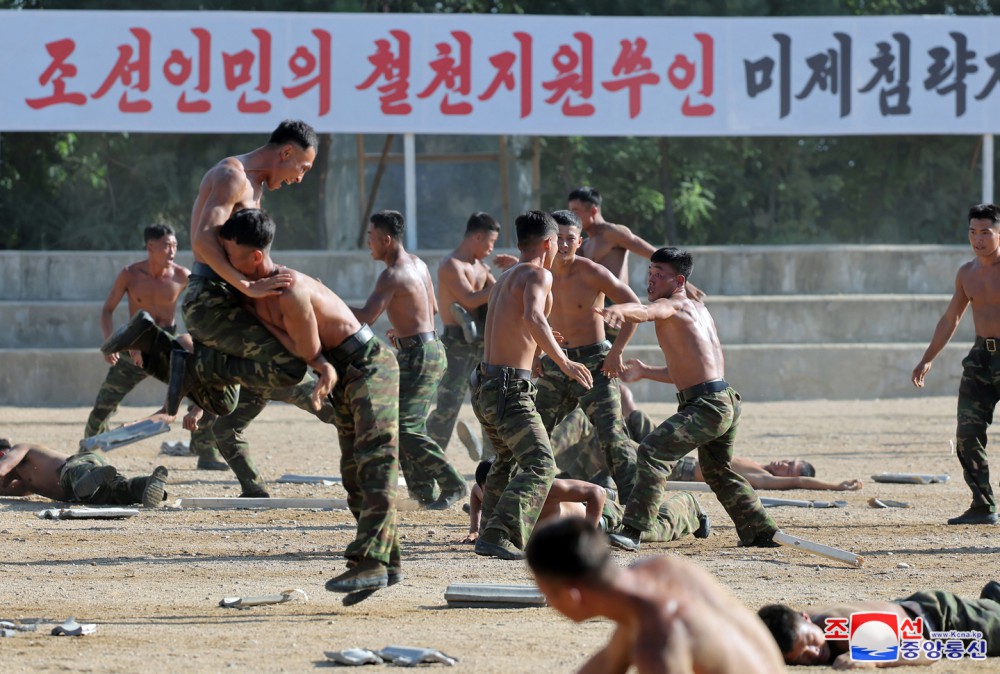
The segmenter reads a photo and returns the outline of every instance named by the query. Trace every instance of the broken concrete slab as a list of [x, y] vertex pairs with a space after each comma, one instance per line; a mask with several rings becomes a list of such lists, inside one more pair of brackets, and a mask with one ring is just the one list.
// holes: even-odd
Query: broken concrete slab
[[401, 646], [389, 646], [375, 653], [382, 659], [389, 661], [398, 666], [415, 666], [421, 664], [442, 663], [452, 667], [457, 663], [457, 659], [446, 655], [439, 651], [433, 649]]
[[177, 500], [175, 507], [183, 509], [193, 508], [212, 509], [299, 509], [342, 510], [347, 509], [347, 499], [311, 498], [254, 498], [232, 497], [190, 497]]
[[771, 507], [777, 507], [784, 506], [810, 508], [843, 508], [848, 506], [848, 501], [821, 501], [788, 499], [765, 497], [760, 497], [761, 502], [764, 506]]
[[63, 624], [53, 628], [51, 634], [54, 636], [82, 636], [96, 633], [96, 624], [82, 624], [77, 622], [75, 618], [69, 617]]
[[876, 482], [885, 483], [927, 484], [941, 483], [945, 483], [949, 481], [951, 475], [945, 474], [937, 474], [895, 473], [881, 473], [876, 475], [872, 475], [871, 479]]
[[868, 502], [872, 508], [911, 508], [910, 503], [886, 499], [870, 498]]
[[711, 488], [707, 483], [701, 482], [673, 481], [667, 481], [665, 484], [667, 490], [674, 491], [705, 492], [712, 492]]
[[165, 421], [148, 419], [144, 420], [80, 440], [80, 448], [86, 451], [92, 451], [101, 450], [106, 452], [156, 435], [168, 432], [171, 428]]
[[61, 520], [80, 519], [122, 519], [132, 517], [139, 514], [139, 509], [110, 507], [112, 508], [105, 508], [72, 507], [74, 508], [53, 508], [43, 510], [37, 513], [37, 517], [44, 519], [57, 519]]
[[545, 606], [547, 601], [535, 585], [514, 585], [463, 583], [453, 583], [446, 588], [445, 598], [450, 607], [463, 608], [513, 608], [539, 606]]
[[804, 552], [825, 557], [846, 563], [856, 568], [860, 568], [864, 563], [864, 559], [856, 554], [843, 550], [786, 534], [778, 530], [771, 539], [784, 546], [792, 547]]
[[223, 598], [219, 603], [220, 607], [229, 608], [246, 609], [258, 606], [270, 605], [286, 603], [295, 599], [300, 599], [306, 603], [310, 600], [304, 590], [295, 588], [297, 589], [287, 589], [277, 594], [249, 597], [231, 597]]
[[383, 664], [384, 662], [381, 658], [372, 651], [366, 649], [356, 648], [352, 648], [341, 651], [324, 651], [324, 654], [328, 660], [340, 665], [351, 666], [360, 666], [370, 664]]
[[[342, 476], [317, 476], [290, 474], [284, 474], [277, 481], [278, 483], [301, 484], [319, 484], [325, 486], [331, 486], [335, 484], [342, 484]], [[404, 478], [401, 475], [398, 479], [398, 486], [405, 487], [406, 483]]]

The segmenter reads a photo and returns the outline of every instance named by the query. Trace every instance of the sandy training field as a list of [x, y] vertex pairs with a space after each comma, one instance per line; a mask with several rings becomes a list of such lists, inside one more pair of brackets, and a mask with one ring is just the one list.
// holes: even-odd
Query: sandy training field
[[[608, 638], [610, 624], [601, 620], [576, 626], [549, 609], [447, 609], [443, 591], [449, 583], [530, 583], [524, 564], [477, 557], [461, 540], [467, 529], [467, 516], [456, 506], [445, 512], [420, 511], [403, 501], [400, 516], [406, 580], [349, 609], [322, 585], [344, 568], [340, 553], [353, 536], [354, 523], [349, 511], [265, 510], [159, 510], [121, 521], [48, 521], [34, 515], [52, 502], [37, 498], [0, 498], [0, 531], [4, 540], [0, 569], [0, 619], [45, 618], [60, 622], [69, 616], [98, 625], [94, 635], [77, 638], [48, 637], [50, 626], [0, 641], [0, 672], [223, 672], [303, 672], [326, 666], [323, 651], [360, 647], [380, 649], [388, 645], [432, 647], [459, 659], [459, 668], [479, 673], [572, 671]], [[944, 521], [966, 509], [970, 495], [948, 443], [954, 432], [954, 397], [883, 401], [746, 403], [737, 448], [740, 455], [762, 460], [795, 455], [813, 461], [822, 479], [864, 478], [861, 492], [764, 492], [769, 497], [849, 501], [845, 509], [773, 508], [771, 513], [786, 533], [851, 550], [867, 560], [861, 570], [785, 548], [748, 551], [738, 547], [734, 527], [712, 494], [698, 495], [714, 524], [710, 539], [643, 545], [642, 555], [677, 553], [704, 566], [749, 607], [780, 600], [799, 607], [859, 598], [894, 599], [922, 589], [941, 588], [976, 597], [984, 582], [997, 576], [998, 537], [994, 527], [948, 527]], [[271, 481], [282, 474], [337, 475], [339, 457], [335, 430], [293, 408], [273, 404], [249, 430], [256, 461]], [[178, 497], [237, 496], [240, 488], [230, 473], [195, 471], [195, 458], [157, 456], [161, 441], [188, 439], [178, 422], [171, 432], [110, 452], [108, 458], [126, 475], [148, 474], [160, 462], [170, 468], [170, 503]], [[75, 451], [89, 409], [0, 408], [0, 437], [42, 443], [68, 453]], [[218, 607], [222, 597], [272, 594], [300, 587], [310, 600], [241, 611]], [[884, 471], [951, 474], [949, 483], [922, 486], [873, 483], [869, 476]], [[272, 497], [345, 497], [340, 486], [272, 484]], [[996, 661], [938, 662], [935, 672], [992, 672]], [[475, 466], [455, 437], [447, 453], [469, 478]], [[867, 503], [872, 496], [910, 502], [910, 509], [873, 509]], [[643, 405], [658, 422], [671, 412], [671, 405]], [[150, 410], [126, 407], [116, 419], [135, 419]], [[638, 556], [615, 552], [616, 560], [626, 564]], [[474, 420], [468, 405], [461, 418]]]

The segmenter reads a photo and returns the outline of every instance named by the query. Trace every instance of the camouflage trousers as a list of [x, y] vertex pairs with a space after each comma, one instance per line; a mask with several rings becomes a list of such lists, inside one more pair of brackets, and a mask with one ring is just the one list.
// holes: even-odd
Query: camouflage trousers
[[[446, 331], [441, 340], [445, 347], [447, 362], [447, 368], [438, 385], [436, 405], [427, 420], [427, 433], [432, 441], [443, 449], [447, 448], [455, 428], [461, 406], [469, 389], [469, 377], [483, 357], [483, 341], [468, 344], [463, 337], [451, 335]], [[484, 429], [483, 434], [483, 459], [487, 460], [493, 457], [494, 451]]]
[[397, 530], [396, 496], [399, 472], [398, 420], [399, 373], [397, 363], [377, 339], [373, 339], [347, 363], [338, 364], [332, 353], [324, 354], [337, 368], [338, 381], [330, 395], [335, 421], [338, 431], [341, 456], [340, 467], [344, 487], [348, 494], [348, 504], [357, 522], [356, 538], [346, 548], [345, 557], [352, 560], [372, 558], [398, 569], [400, 565], [400, 548]]
[[895, 602], [904, 608], [913, 617], [923, 617], [925, 631], [979, 631], [987, 643], [987, 656], [992, 657], [1000, 656], [1000, 603], [992, 599], [966, 599], [947, 591], [939, 590], [931, 590], [918, 592]]
[[496, 457], [483, 486], [482, 520], [485, 524], [480, 537], [492, 543], [503, 536], [522, 551], [534, 527], [555, 476], [555, 465], [546, 431], [535, 406], [536, 387], [528, 380], [511, 378], [507, 381], [502, 377], [481, 378], [478, 372], [473, 376], [472, 393], [473, 409], [488, 435], [496, 452]]
[[465, 483], [464, 478], [448, 461], [442, 448], [427, 434], [427, 423], [432, 401], [447, 367], [445, 349], [440, 341], [435, 340], [415, 347], [400, 350], [396, 357], [399, 369], [399, 461], [410, 495], [423, 504], [428, 504], [436, 498], [436, 488], [443, 492], [463, 491]]
[[[566, 351], [569, 358], [586, 366], [593, 375], [593, 386], [589, 391], [563, 373], [547, 355], [541, 359], [542, 374], [537, 381], [538, 394], [535, 401], [546, 431], [552, 433], [557, 423], [578, 406], [583, 409], [594, 428], [601, 454], [610, 471], [622, 500], [627, 500], [635, 484], [636, 466], [635, 445], [629, 440], [622, 417], [618, 378], [608, 378], [603, 371], [604, 360], [610, 348], [610, 343], [605, 341], [600, 344]], [[597, 458], [591, 457], [582, 459], [593, 463]]]
[[[655, 517], [650, 524], [650, 528], [643, 531], [641, 540], [647, 542], [667, 542], [680, 539], [694, 533], [700, 526], [699, 519], [700, 509], [694, 496], [687, 492], [677, 492], [660, 505]], [[624, 513], [623, 507], [614, 499], [608, 498], [603, 509], [602, 518], [606, 531], [613, 531], [621, 525]]]
[[625, 524], [640, 531], [649, 529], [663, 500], [664, 484], [674, 468], [674, 463], [692, 450], [697, 449], [699, 461], [705, 479], [733, 521], [741, 542], [748, 543], [759, 537], [775, 533], [778, 529], [754, 490], [745, 479], [732, 469], [733, 448], [741, 413], [741, 397], [731, 387], [719, 392], [706, 394], [680, 404], [677, 412], [644, 438], [638, 450], [638, 466], [636, 486], [627, 504], [624, 519]]
[[143, 477], [129, 479], [117, 474], [111, 485], [101, 487], [96, 493], [86, 498], [79, 497], [74, 491], [74, 485], [95, 469], [108, 464], [102, 455], [94, 452], [89, 452], [70, 456], [60, 470], [59, 481], [65, 500], [93, 505], [128, 505], [142, 502], [142, 496], [149, 478]]
[[323, 399], [321, 408], [318, 412], [313, 409], [311, 399], [316, 383], [312, 378], [307, 378], [295, 386], [264, 390], [241, 387], [236, 408], [230, 415], [218, 417], [211, 426], [215, 441], [223, 457], [233, 471], [241, 485], [243, 493], [250, 494], [265, 490], [265, 481], [253, 461], [245, 432], [250, 423], [263, 411], [269, 401], [278, 401], [291, 404], [315, 416], [321, 421], [331, 425], [335, 423], [334, 407], [329, 397]]
[[257, 388], [276, 388], [296, 385], [306, 375], [306, 364], [286, 349], [243, 304], [243, 296], [223, 281], [192, 274], [182, 306], [182, 310], [187, 328], [195, 340], [195, 371], [201, 381], [209, 386], [236, 384]]
[[987, 430], [993, 420], [994, 410], [1000, 398], [1000, 352], [988, 352], [981, 343], [981, 338], [977, 338], [976, 344], [963, 361], [963, 374], [960, 382], [957, 409], [957, 455], [963, 470], [964, 478], [972, 493], [972, 507], [988, 507], [991, 512], [996, 512], [996, 502], [990, 481], [988, 460], [986, 451], [987, 441]]
[[[99, 391], [93, 408], [88, 418], [84, 433], [85, 438], [109, 431], [109, 421], [126, 395], [134, 389], [138, 384], [149, 376], [145, 370], [134, 364], [127, 354], [123, 353], [115, 365], [111, 367]], [[191, 451], [200, 456], [215, 457], [216, 451], [215, 440], [210, 428], [201, 426], [191, 433]]]

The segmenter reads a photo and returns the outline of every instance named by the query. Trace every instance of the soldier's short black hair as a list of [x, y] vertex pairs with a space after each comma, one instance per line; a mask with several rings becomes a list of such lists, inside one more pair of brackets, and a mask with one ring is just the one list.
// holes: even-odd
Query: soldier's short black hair
[[979, 219], [989, 220], [994, 224], [1000, 224], [1000, 207], [993, 204], [986, 203], [979, 204], [969, 209], [968, 220]]
[[144, 228], [143, 234], [145, 243], [149, 243], [150, 241], [159, 240], [167, 236], [175, 236], [175, 231], [172, 226], [165, 224], [154, 224]]
[[11, 449], [12, 445], [11, 441], [7, 438], [0, 438], [0, 451], [5, 451]]
[[572, 226], [581, 229], [582, 227], [582, 223], [576, 214], [568, 210], [558, 210], [551, 213], [552, 217], [559, 226]]
[[816, 472], [815, 468], [811, 463], [806, 461], [802, 461], [802, 465], [801, 476], [808, 477], [816, 477]]
[[476, 483], [481, 489], [484, 485], [488, 474], [493, 464], [493, 460], [485, 460], [478, 463], [475, 473], [475, 479]]
[[466, 224], [465, 237], [479, 232], [487, 233], [500, 231], [500, 226], [494, 217], [487, 213], [479, 211], [471, 214]]
[[289, 143], [293, 143], [304, 150], [318, 147], [318, 137], [313, 127], [301, 120], [296, 120], [286, 119], [280, 123], [270, 136], [268, 143], [274, 145], [283, 145]]
[[518, 248], [522, 249], [559, 232], [554, 218], [544, 211], [532, 210], [519, 215], [515, 221]]
[[258, 208], [240, 209], [234, 214], [222, 225], [219, 231], [219, 235], [222, 239], [233, 241], [238, 244], [265, 250], [270, 246], [273, 241], [276, 227], [274, 221], [266, 211]]
[[397, 211], [391, 210], [382, 210], [371, 215], [370, 221], [373, 226], [393, 238], [398, 240], [403, 234], [405, 229], [403, 215]]
[[568, 197], [568, 201], [577, 201], [589, 204], [593, 206], [600, 207], [602, 202], [602, 197], [598, 190], [589, 186], [583, 186], [572, 191]]
[[770, 631], [782, 655], [789, 652], [794, 648], [799, 624], [804, 618], [797, 612], [784, 604], [771, 604], [758, 609], [758, 615]]
[[673, 247], [663, 247], [654, 252], [650, 259], [651, 263], [669, 264], [677, 274], [683, 275], [687, 279], [689, 279], [693, 266], [693, 260], [691, 254], [686, 251]]
[[536, 576], [542, 576], [556, 580], [575, 581], [595, 581], [613, 564], [606, 535], [581, 517], [574, 516], [550, 519], [536, 527], [525, 548], [525, 554], [528, 565]]

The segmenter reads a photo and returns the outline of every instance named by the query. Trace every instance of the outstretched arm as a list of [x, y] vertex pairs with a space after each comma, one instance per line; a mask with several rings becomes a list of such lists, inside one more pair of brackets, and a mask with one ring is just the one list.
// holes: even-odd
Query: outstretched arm
[[965, 266], [963, 266], [956, 275], [954, 294], [945, 312], [937, 324], [930, 343], [920, 361], [914, 369], [911, 378], [915, 386], [919, 388], [924, 386], [924, 381], [934, 359], [949, 341], [957, 329], [962, 317], [970, 302], [970, 298], [966, 295], [961, 281]]
[[670, 374], [668, 365], [658, 366], [650, 366], [638, 359], [629, 359], [626, 364], [626, 369], [621, 378], [625, 383], [632, 383], [643, 379], [647, 379], [664, 383], [674, 383]]
[[[599, 265], [595, 265], [596, 269], [594, 274], [589, 277], [596, 289], [603, 293], [616, 304], [639, 304], [639, 299], [630, 287], [611, 274], [609, 270]], [[638, 325], [631, 323], [626, 323], [621, 328], [604, 362], [604, 372], [610, 377], [620, 377], [625, 369], [622, 356], [625, 347], [634, 335]]]
[[799, 476], [792, 476], [786, 477], [767, 474], [763, 475], [754, 474], [745, 476], [750, 485], [755, 489], [774, 490], [787, 490], [798, 489], [824, 491], [833, 491], [858, 490], [862, 488], [862, 482], [856, 479], [843, 481], [838, 483], [828, 482], [811, 477]]

